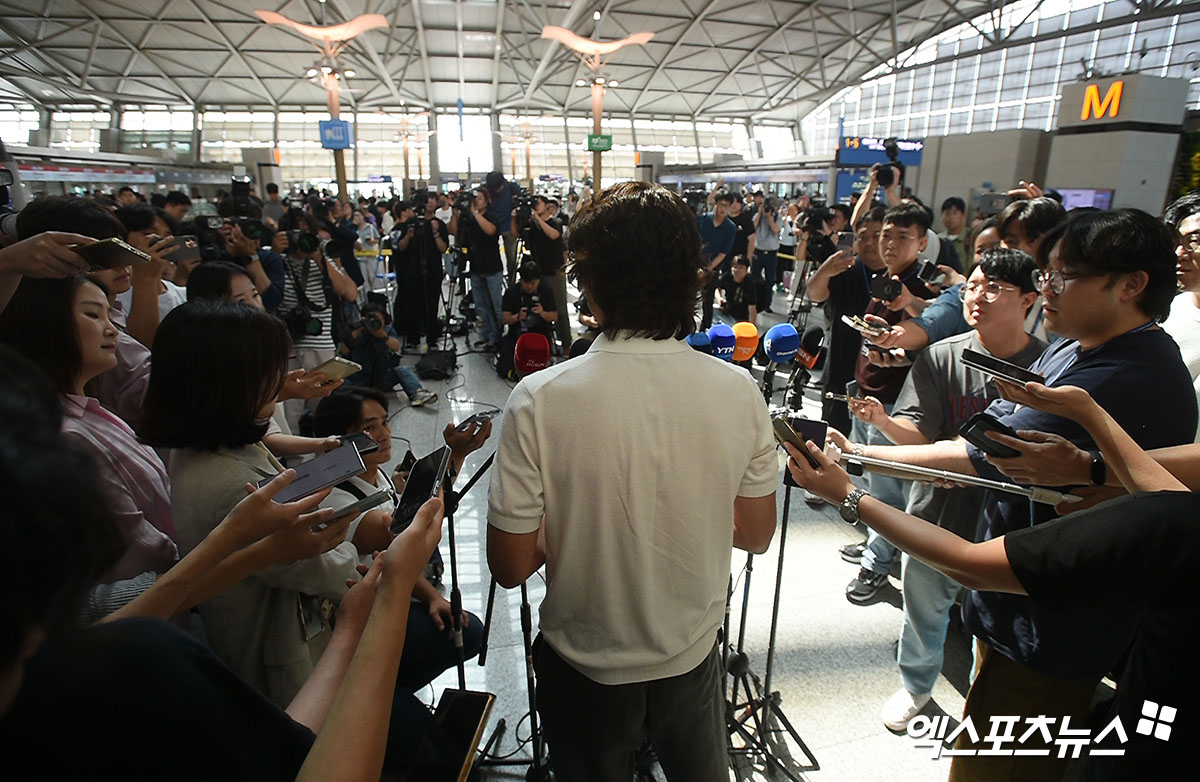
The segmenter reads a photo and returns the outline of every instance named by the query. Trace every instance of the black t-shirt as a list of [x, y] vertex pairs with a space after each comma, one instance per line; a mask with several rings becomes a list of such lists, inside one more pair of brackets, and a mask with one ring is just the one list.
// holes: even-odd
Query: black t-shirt
[[[886, 268], [871, 270], [860, 259], [848, 270], [831, 278], [828, 283], [829, 295], [823, 304], [829, 328], [822, 388], [824, 392], [846, 394], [846, 384], [854, 379], [855, 369], [862, 343], [862, 334], [840, 321], [842, 315], [864, 315], [871, 300], [870, 285], [875, 276], [886, 272]], [[823, 400], [823, 419], [845, 432], [849, 432], [849, 417], [845, 403], [832, 400]]]
[[[519, 282], [509, 286], [502, 296], [502, 311], [518, 315], [522, 307], [532, 308], [535, 296], [545, 311], [558, 311], [555, 301], [553, 290], [546, 281], [539, 281], [536, 294], [526, 294]], [[553, 333], [554, 324], [539, 318], [529, 320], [536, 327], [532, 330], [549, 335]], [[510, 334], [519, 334], [531, 329], [525, 328], [524, 322], [520, 321], [507, 327]]]
[[[854, 376], [858, 384], [859, 392], [864, 396], [873, 396], [886, 405], [895, 402], [911, 367], [882, 367], [870, 363], [866, 339], [862, 339]], [[937, 296], [917, 277], [917, 266], [915, 262], [898, 276], [914, 297], [922, 299], [932, 299]], [[905, 310], [895, 311], [889, 309], [885, 303], [877, 299], [871, 299], [865, 312], [880, 317], [892, 325], [911, 318]]]
[[555, 274], [563, 265], [564, 244], [562, 234], [562, 223], [553, 217], [544, 219], [546, 225], [559, 232], [559, 237], [552, 239], [531, 219], [525, 236], [528, 244], [527, 248], [533, 259], [538, 265], [543, 276], [549, 276]]
[[[448, 243], [449, 235], [447, 226], [439, 221], [430, 218], [418, 229], [405, 251], [394, 251], [392, 258], [392, 267], [398, 276], [404, 275], [419, 274], [421, 269], [416, 260], [423, 256], [425, 261], [425, 269], [427, 273], [441, 276], [443, 272], [442, 255], [434, 238], [434, 226], [437, 225], [437, 233], [444, 243]], [[415, 227], [417, 218], [408, 222], [396, 224], [393, 230], [393, 247], [397, 247], [399, 242]]]
[[171, 625], [151, 619], [130, 619], [86, 628], [64, 645], [44, 645], [26, 664], [25, 678], [16, 702], [0, 723], [0, 756], [14, 777], [47, 776], [68, 779], [181, 780], [294, 780], [314, 740], [314, 734], [244, 682], [198, 642]]
[[732, 317], [739, 321], [749, 320], [749, 306], [757, 304], [757, 292], [754, 279], [748, 274], [740, 283], [735, 280], [732, 273], [727, 273], [720, 278], [718, 285], [725, 297], [725, 311]]
[[[458, 218], [458, 229], [460, 234], [466, 233], [467, 241], [462, 244], [469, 248], [468, 256], [471, 273], [485, 275], [504, 272], [499, 247], [499, 239], [497, 234], [488, 235], [472, 214], [460, 214]], [[494, 226], [499, 226], [499, 217], [490, 209], [483, 213], [483, 218]]]
[[[1031, 598], [1050, 612], [1068, 612], [1083, 609], [1136, 613], [1137, 622], [1114, 704], [1097, 733], [1118, 716], [1129, 739], [1122, 757], [1090, 757], [1085, 777], [1093, 780], [1174, 779], [1192, 763], [1185, 755], [1200, 734], [1196, 705], [1200, 690], [1200, 672], [1193, 659], [1200, 642], [1200, 624], [1195, 620], [1194, 575], [1200, 568], [1200, 495], [1165, 492], [1120, 498], [1051, 522], [1009, 533], [1004, 538], [1008, 562]], [[1147, 723], [1150, 727], [1170, 726], [1169, 741], [1137, 732], [1145, 700], [1159, 706], [1159, 719]], [[1163, 705], [1178, 710], [1170, 721], [1160, 715]], [[1099, 748], [1120, 747], [1111, 734]]]
[[740, 255], [747, 255], [749, 238], [755, 235], [755, 228], [752, 215], [749, 210], [744, 209], [737, 217], [729, 215], [728, 219], [733, 223], [737, 230], [732, 249], [726, 259], [721, 266], [721, 271], [727, 271], [733, 256]]

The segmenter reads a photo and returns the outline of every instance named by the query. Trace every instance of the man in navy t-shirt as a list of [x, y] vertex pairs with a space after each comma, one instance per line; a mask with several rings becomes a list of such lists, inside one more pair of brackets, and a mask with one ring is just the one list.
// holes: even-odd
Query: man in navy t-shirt
[[733, 199], [729, 193], [722, 191], [714, 199], [714, 212], [710, 215], [699, 215], [698, 220], [698, 227], [704, 246], [705, 255], [709, 262], [709, 278], [702, 292], [702, 316], [701, 329], [707, 329], [712, 325], [714, 295], [720, 268], [724, 265], [733, 246], [737, 231], [736, 227], [728, 218], [728, 211]]
[[[1197, 423], [1196, 400], [1189, 373], [1173, 340], [1156, 325], [1168, 312], [1175, 290], [1175, 240], [1161, 223], [1138, 209], [1081, 214], [1051, 230], [1042, 245], [1042, 268], [1034, 279], [1041, 292], [1047, 329], [1066, 338], [1049, 348], [1030, 369], [1041, 374], [1049, 387], [1072, 385], [1086, 390], [1145, 449], [1190, 443]], [[1006, 715], [1070, 717], [1074, 725], [1084, 724], [1097, 682], [1111, 672], [1132, 638], [1136, 615], [1126, 608], [1050, 613], [1026, 597], [972, 591], [964, 605], [964, 622], [976, 637], [976, 674], [964, 708], [982, 737], [990, 727], [989, 717]], [[977, 448], [960, 439], [920, 446], [868, 446], [866, 455], [1005, 480]], [[1056, 518], [1054, 509], [1015, 495], [987, 492], [975, 539], [980, 542]], [[956, 756], [950, 779], [1030, 778], [1066, 761], [1055, 757], [974, 757]], [[1058, 434], [1087, 451], [1096, 447], [1090, 436], [1075, 422], [1000, 400], [987, 410], [1016, 431], [1033, 430]], [[1097, 463], [1093, 479], [1103, 484], [1103, 463]]]

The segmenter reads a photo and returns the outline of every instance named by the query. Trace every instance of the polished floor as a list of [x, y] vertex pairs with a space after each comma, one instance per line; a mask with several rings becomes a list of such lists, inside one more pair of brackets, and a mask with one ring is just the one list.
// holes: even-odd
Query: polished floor
[[[787, 532], [771, 690], [779, 692], [781, 709], [815, 759], [820, 770], [795, 771], [797, 777], [831, 782], [945, 779], [950, 760], [934, 760], [907, 736], [891, 734], [880, 722], [879, 708], [900, 686], [894, 655], [901, 622], [898, 570], [875, 602], [862, 606], [847, 602], [843, 589], [858, 570], [838, 557], [838, 547], [862, 539], [864, 533], [843, 523], [832, 506], [809, 506], [798, 489], [793, 491], [786, 519], [782, 513], [786, 495], [781, 481], [778, 497], [781, 523]], [[503, 719], [506, 727], [492, 754], [530, 757], [528, 708], [519, 590], [498, 590], [496, 594], [486, 667], [469, 660], [466, 666], [466, 687], [496, 693], [497, 699], [487, 734]], [[440, 395], [437, 403], [423, 408], [394, 408], [393, 433], [421, 456], [440, 442], [443, 426], [489, 406], [503, 407], [511, 387], [494, 373], [485, 354], [463, 353], [464, 339], [457, 339], [460, 366], [453, 380], [425, 382]], [[732, 562], [736, 585], [732, 622], [735, 643], [745, 581], [750, 578], [745, 640], [751, 673], [762, 679], [765, 669], [782, 527], [767, 554], [754, 558], [752, 574], [746, 571], [746, 554], [734, 551]], [[489, 581], [485, 552], [487, 475], [464, 499], [454, 522], [458, 571], [465, 609], [484, 617]], [[949, 630], [946, 664], [926, 713], [961, 714], [970, 661], [968, 638], [955, 618]], [[434, 703], [444, 688], [457, 686], [457, 674], [451, 669], [419, 695], [428, 703]], [[527, 766], [485, 768], [483, 780], [523, 779]], [[751, 759], [731, 779], [786, 779], [761, 773], [763, 760]], [[540, 573], [527, 583], [536, 628], [536, 608], [545, 590]], [[495, 448], [493, 442], [468, 459], [463, 475], [469, 477]], [[811, 388], [806, 395], [807, 412], [820, 414]], [[449, 565], [449, 539], [444, 533], [441, 548]], [[790, 753], [803, 763], [803, 755], [789, 738]], [[775, 295], [776, 310], [787, 309], [784, 295]], [[764, 326], [781, 320], [780, 315], [763, 315]], [[493, 438], [495, 442], [504, 419], [500, 417]], [[820, 322], [820, 312], [813, 312], [811, 324]], [[415, 363], [417, 356], [407, 356], [404, 363]]]

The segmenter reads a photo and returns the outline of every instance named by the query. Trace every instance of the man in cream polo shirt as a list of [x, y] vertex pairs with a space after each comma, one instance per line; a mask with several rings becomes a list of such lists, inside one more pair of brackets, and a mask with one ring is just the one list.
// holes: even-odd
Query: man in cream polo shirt
[[681, 338], [691, 332], [704, 263], [695, 217], [681, 199], [658, 185], [627, 181], [596, 195], [574, 218], [569, 242], [575, 271], [604, 332], [585, 355], [526, 377], [513, 391], [506, 408], [489, 499], [488, 563], [499, 584], [517, 586], [545, 563], [548, 590], [540, 612], [540, 641], [535, 652], [538, 697], [557, 780], [632, 779], [635, 753], [648, 735], [669, 780], [728, 780], [721, 663], [715, 641], [723, 616], [733, 546], [761, 554], [768, 546], [775, 528], [778, 469], [769, 417], [761, 395], [746, 371], [693, 351]]

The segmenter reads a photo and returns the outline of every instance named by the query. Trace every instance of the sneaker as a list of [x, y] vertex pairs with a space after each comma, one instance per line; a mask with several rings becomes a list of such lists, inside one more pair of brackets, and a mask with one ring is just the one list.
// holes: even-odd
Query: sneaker
[[854, 603], [863, 604], [873, 599], [888, 582], [888, 577], [886, 573], [875, 573], [865, 568], [860, 568], [859, 575], [848, 584], [845, 591], [847, 599]]
[[839, 554], [844, 561], [854, 564], [860, 564], [866, 547], [865, 541], [860, 543], [850, 544], [844, 546], [839, 549]]
[[437, 401], [438, 397], [437, 393], [421, 388], [410, 399], [410, 404], [415, 407], [424, 406]]
[[427, 354], [430, 346], [426, 343], [422, 343], [419, 347], [419, 354], [423, 355]]
[[906, 726], [931, 700], [931, 694], [914, 695], [901, 688], [883, 705], [880, 716], [886, 728], [894, 733], [902, 734], [906, 732]]

